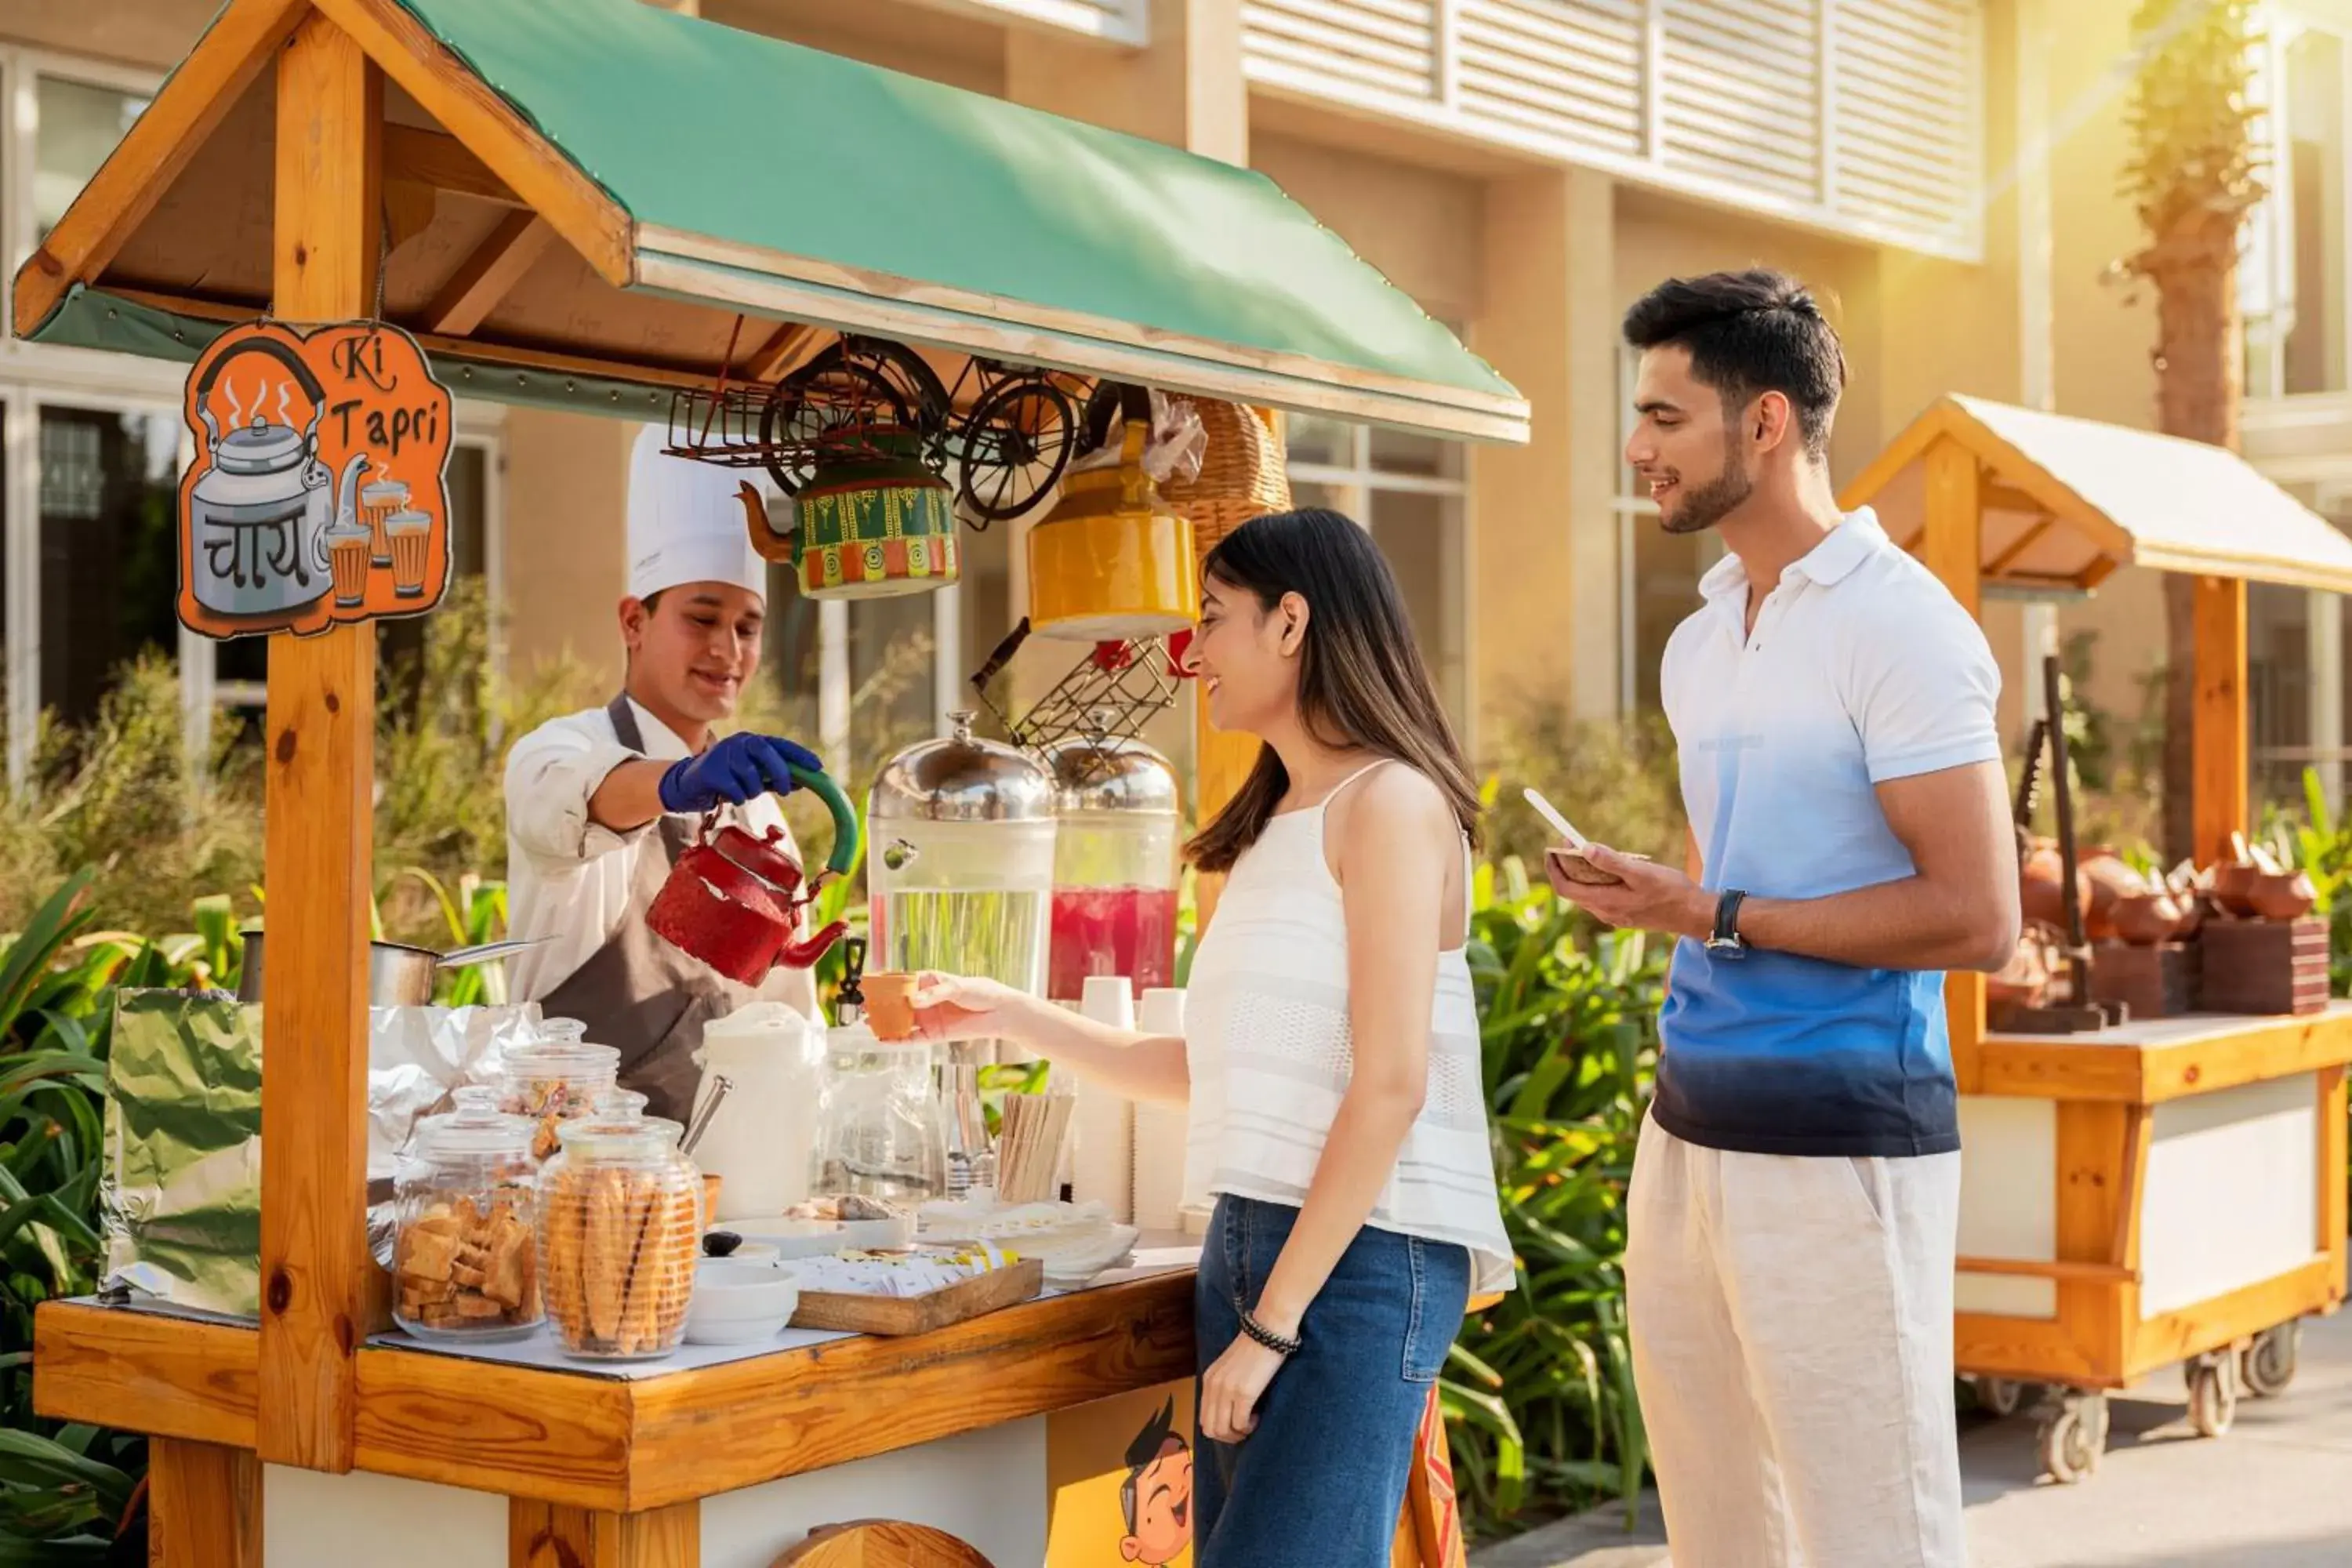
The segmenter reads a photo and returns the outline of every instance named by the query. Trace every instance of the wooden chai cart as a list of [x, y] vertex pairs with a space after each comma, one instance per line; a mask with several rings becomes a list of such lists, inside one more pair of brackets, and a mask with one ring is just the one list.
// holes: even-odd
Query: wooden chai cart
[[[1466, 437], [1525, 441], [1528, 411], [1517, 394], [1261, 176], [1165, 147], [624, 0], [231, 0], [15, 279], [14, 330], [27, 337], [191, 361], [229, 322], [387, 321], [409, 331], [454, 393], [656, 422], [676, 395], [773, 383], [849, 331], [913, 345], [952, 386], [974, 360]], [[836, 1340], [642, 1377], [432, 1352], [383, 1338], [363, 1213], [376, 635], [364, 622], [269, 642], [266, 847], [269, 910], [258, 1323], [208, 1322], [83, 1302], [45, 1305], [37, 1317], [36, 1405], [47, 1415], [149, 1432], [157, 1560], [176, 1568], [597, 1563], [599, 1568], [765, 1568], [814, 1527], [882, 1514], [940, 1528], [998, 1563], [1118, 1560], [1121, 1542], [1063, 1540], [1072, 1497], [1116, 1518], [1136, 1427], [1096, 1419], [1105, 1399], [1174, 1402], [1181, 1441], [1192, 1375], [1190, 1267], [1013, 1308], [924, 1337]]]
[[[2196, 1426], [2213, 1436], [2228, 1426], [2240, 1388], [2273, 1394], [2293, 1376], [2300, 1318], [2336, 1310], [2346, 1291], [2347, 1061], [2352, 1061], [2352, 1005], [2338, 1001], [2314, 1016], [2189, 1014], [2066, 1036], [1988, 1033], [1983, 976], [1953, 975], [1947, 991], [1965, 1153], [1954, 1329], [1957, 1365], [1997, 1412], [2014, 1410], [2023, 1384], [2043, 1384], [2042, 1458], [2053, 1478], [2074, 1481], [2095, 1468], [2107, 1436], [2106, 1394], [2170, 1363], [2185, 1365]], [[2133, 563], [2196, 575], [2195, 832], [2200, 860], [2218, 859], [2249, 820], [2245, 582], [2352, 592], [2352, 542], [2227, 450], [2077, 419], [1951, 396], [1920, 417], [1848, 489], [1845, 505], [1870, 505], [1974, 613], [1994, 585], [2059, 595], [2092, 589], [2116, 567]]]

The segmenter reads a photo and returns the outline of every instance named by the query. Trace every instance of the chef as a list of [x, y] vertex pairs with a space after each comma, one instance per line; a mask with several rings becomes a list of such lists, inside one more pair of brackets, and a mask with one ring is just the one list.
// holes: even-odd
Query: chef
[[789, 767], [819, 768], [817, 757], [788, 739], [751, 733], [714, 734], [760, 667], [767, 566], [750, 545], [737, 481], [723, 468], [664, 454], [661, 431], [646, 426], [633, 451], [628, 496], [628, 579], [617, 618], [627, 658], [623, 690], [604, 705], [546, 722], [513, 746], [505, 774], [511, 937], [544, 940], [510, 961], [515, 996], [586, 1024], [590, 1040], [619, 1047], [622, 1086], [646, 1093], [650, 1114], [681, 1118], [690, 1108], [699, 1072], [693, 1060], [704, 1024], [758, 998], [781, 1001], [821, 1023], [810, 972], [779, 966], [756, 992], [721, 975], [649, 931], [645, 913], [705, 812], [717, 808], [757, 836], [783, 826], [779, 797], [794, 787]]

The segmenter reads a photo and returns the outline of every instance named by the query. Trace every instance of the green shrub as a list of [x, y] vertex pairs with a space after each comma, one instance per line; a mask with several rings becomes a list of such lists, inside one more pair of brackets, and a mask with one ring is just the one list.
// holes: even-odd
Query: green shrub
[[84, 868], [58, 887], [14, 935], [0, 938], [0, 1563], [140, 1561], [143, 1526], [133, 1505], [144, 1463], [144, 1441], [139, 1436], [44, 1421], [33, 1415], [30, 1369], [34, 1310], [43, 1301], [90, 1293], [97, 1286], [104, 1249], [98, 1228], [98, 1186], [101, 1176], [105, 1064], [115, 987], [188, 984], [206, 957], [224, 958], [227, 926], [218, 915], [203, 921], [205, 931], [161, 945], [94, 927], [96, 872]]
[[1469, 953], [1481, 1011], [1484, 1064], [1506, 1226], [1516, 1249], [1519, 1287], [1465, 1325], [1443, 1391], [1465, 1520], [1475, 1534], [1495, 1534], [1523, 1511], [1568, 1511], [1613, 1495], [1632, 1506], [1643, 1485], [1648, 1457], [1633, 1380], [1623, 1308], [1624, 1197], [1640, 1121], [1654, 1075], [1664, 952], [1637, 933], [1601, 932], [1544, 888], [1530, 888], [1522, 864], [1509, 858], [1478, 872]]

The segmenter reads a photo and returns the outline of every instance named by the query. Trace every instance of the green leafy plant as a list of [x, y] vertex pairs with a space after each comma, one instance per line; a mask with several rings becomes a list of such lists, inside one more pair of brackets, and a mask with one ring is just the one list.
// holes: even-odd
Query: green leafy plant
[[1475, 1533], [1492, 1533], [1522, 1511], [1573, 1509], [1612, 1495], [1633, 1509], [1647, 1469], [1647, 1448], [1633, 1384], [1623, 1305], [1624, 1191], [1656, 1061], [1655, 1017], [1664, 978], [1664, 954], [1637, 933], [1605, 933], [1528, 879], [1522, 863], [1509, 858], [1477, 872], [1469, 955], [1480, 1005], [1485, 1083], [1491, 1110], [1505, 1221], [1517, 1253], [1518, 1288], [1465, 1325], [1442, 1390], [1465, 1517]]
[[117, 987], [185, 984], [228, 962], [229, 931], [217, 905], [197, 910], [199, 931], [156, 943], [121, 931], [93, 931], [98, 869], [85, 867], [55, 889], [12, 937], [0, 938], [0, 1564], [136, 1560], [144, 1443], [138, 1436], [42, 1421], [32, 1410], [30, 1370], [34, 1310], [44, 1301], [89, 1293], [97, 1285], [105, 1245], [98, 1228], [98, 1190], [103, 1169], [103, 1097], [112, 1002]]

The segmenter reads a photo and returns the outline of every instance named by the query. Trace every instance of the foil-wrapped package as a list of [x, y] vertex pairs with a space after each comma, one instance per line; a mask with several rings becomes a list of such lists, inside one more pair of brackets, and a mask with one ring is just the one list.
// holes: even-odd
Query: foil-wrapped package
[[197, 995], [172, 990], [131, 990], [118, 994], [112, 1027], [105, 1119], [106, 1155], [99, 1192], [107, 1247], [107, 1288], [130, 1289], [184, 1307], [249, 1317], [257, 1316], [261, 1096], [259, 1011], [222, 994]]
[[[108, 1256], [104, 1287], [184, 1308], [247, 1317], [257, 1317], [261, 1088], [261, 1008], [219, 993], [198, 995], [173, 990], [131, 990], [117, 994], [105, 1116], [107, 1153], [100, 1196]], [[372, 1008], [368, 1092], [368, 1200], [371, 1243], [382, 1261], [391, 1258], [393, 1188], [400, 1160], [420, 1119], [446, 1108], [456, 1088], [495, 1081], [504, 1045], [533, 1035], [540, 1012], [536, 1004]]]

